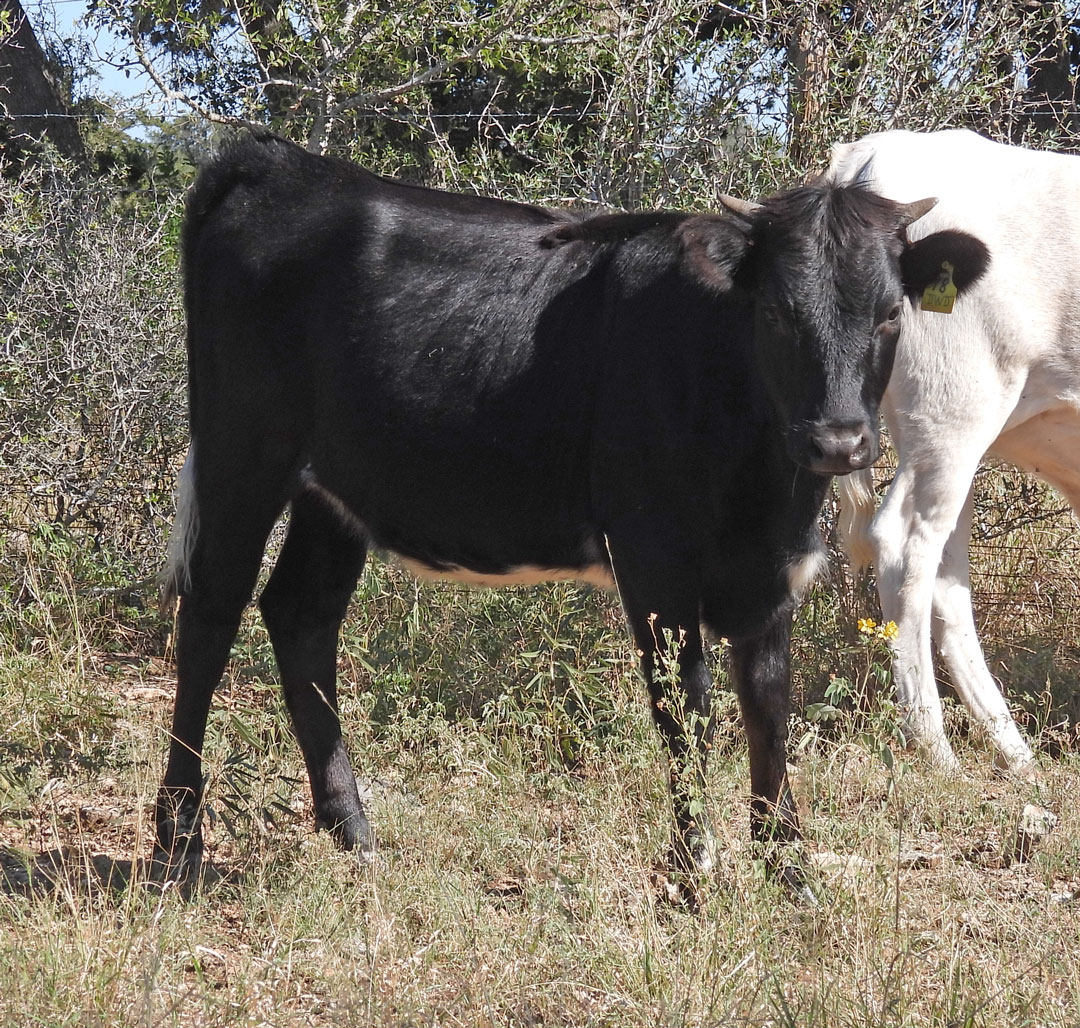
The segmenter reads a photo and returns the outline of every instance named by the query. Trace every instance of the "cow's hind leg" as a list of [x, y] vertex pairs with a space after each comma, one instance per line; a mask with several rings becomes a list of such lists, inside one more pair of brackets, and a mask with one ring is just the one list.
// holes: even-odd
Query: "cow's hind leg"
[[197, 520], [197, 530], [192, 526], [193, 540], [183, 568], [177, 574], [180, 596], [176, 641], [177, 686], [167, 767], [157, 800], [154, 875], [186, 881], [197, 875], [201, 862], [202, 751], [212, 695], [222, 676], [244, 609], [251, 598], [268, 534], [287, 500], [287, 470], [241, 477], [228, 471], [236, 465], [217, 462], [206, 469], [194, 467], [181, 489], [194, 490], [195, 500], [185, 496], [183, 505]]
[[337, 711], [336, 657], [339, 628], [366, 556], [364, 537], [311, 492], [294, 498], [286, 540], [269, 582], [259, 601], [280, 669], [284, 696], [307, 767], [317, 819], [344, 848], [366, 854], [373, 849], [373, 835], [358, 795], [356, 782], [343, 742]]
[[[992, 452], [1018, 466], [1037, 475], [1056, 489], [1070, 504], [1076, 517], [1080, 520], [1080, 412], [1071, 407], [1059, 407], [1034, 418], [1003, 434], [993, 443]], [[1007, 731], [1003, 741], [993, 731], [991, 737], [998, 746], [1001, 758], [1011, 769], [1030, 777], [1034, 775], [1035, 759], [1010, 718], [1008, 722], [997, 720]], [[986, 687], [997, 693], [997, 688], [987, 669], [984, 680], [990, 684]], [[977, 710], [969, 704], [975, 716], [979, 716]]]

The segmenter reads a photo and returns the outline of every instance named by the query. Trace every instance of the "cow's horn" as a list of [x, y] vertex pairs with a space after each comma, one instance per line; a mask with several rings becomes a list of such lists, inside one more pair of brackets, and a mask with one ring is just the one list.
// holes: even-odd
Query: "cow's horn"
[[722, 193], [719, 198], [721, 204], [730, 211], [745, 218], [750, 218], [758, 211], [762, 209], [762, 205], [758, 203], [748, 201]]
[[899, 205], [899, 213], [903, 224], [907, 225], [919, 219], [929, 212], [939, 202], [937, 197], [929, 197], [911, 203]]

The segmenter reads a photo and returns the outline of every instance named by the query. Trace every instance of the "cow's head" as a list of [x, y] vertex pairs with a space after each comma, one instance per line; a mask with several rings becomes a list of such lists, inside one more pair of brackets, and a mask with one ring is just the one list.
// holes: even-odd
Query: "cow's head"
[[788, 454], [801, 465], [822, 474], [842, 474], [869, 466], [878, 458], [878, 407], [891, 371], [905, 303], [918, 304], [922, 291], [941, 276], [943, 260], [953, 265], [953, 280], [960, 293], [981, 276], [990, 262], [987, 248], [972, 236], [952, 230], [939, 232], [912, 243], [907, 240], [907, 227], [934, 207], [935, 199], [900, 205], [857, 187], [814, 184], [797, 188], [755, 205], [725, 197], [734, 218], [693, 218], [681, 227], [684, 250], [700, 275], [720, 290], [742, 282], [755, 298], [757, 343], [764, 377], [785, 429]]

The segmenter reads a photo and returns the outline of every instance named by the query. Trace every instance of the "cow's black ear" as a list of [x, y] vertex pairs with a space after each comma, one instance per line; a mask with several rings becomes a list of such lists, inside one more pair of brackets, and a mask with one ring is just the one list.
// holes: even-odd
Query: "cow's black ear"
[[947, 261], [953, 265], [952, 278], [959, 294], [968, 288], [986, 272], [990, 262], [990, 253], [982, 241], [965, 232], [954, 230], [944, 230], [928, 236], [906, 246], [901, 258], [901, 270], [905, 287], [911, 292], [920, 292], [940, 277], [943, 262]]
[[703, 284], [716, 292], [728, 292], [734, 287], [736, 273], [743, 263], [753, 244], [750, 225], [742, 219], [712, 215], [704, 215], [691, 218], [681, 223], [677, 230], [687, 268]]

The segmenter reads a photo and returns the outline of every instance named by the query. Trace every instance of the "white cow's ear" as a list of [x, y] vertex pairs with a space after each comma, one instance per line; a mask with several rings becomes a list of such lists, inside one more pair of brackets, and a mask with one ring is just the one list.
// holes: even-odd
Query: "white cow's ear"
[[982, 241], [967, 233], [955, 230], [944, 230], [907, 245], [901, 257], [901, 271], [905, 287], [912, 292], [920, 292], [941, 276], [943, 261], [952, 264], [952, 279], [960, 294], [985, 274], [990, 262], [990, 253]]
[[688, 219], [678, 226], [677, 232], [682, 248], [685, 265], [694, 277], [709, 288], [718, 292], [728, 292], [734, 287], [737, 273], [744, 263], [753, 245], [750, 226], [741, 220], [714, 215], [702, 215]]
[[930, 197], [910, 203], [897, 205], [902, 227], [905, 227], [924, 216], [938, 204], [938, 197]]

